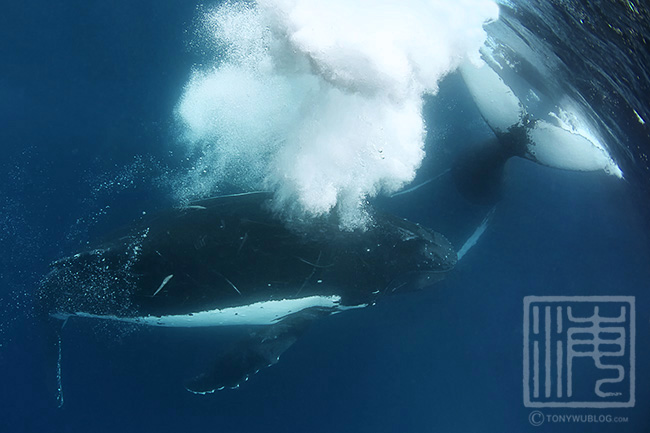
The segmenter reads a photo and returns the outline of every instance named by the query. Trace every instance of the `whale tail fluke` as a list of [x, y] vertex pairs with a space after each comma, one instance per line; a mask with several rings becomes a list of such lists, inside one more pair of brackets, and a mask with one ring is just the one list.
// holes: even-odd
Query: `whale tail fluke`
[[509, 86], [495, 69], [486, 63], [478, 66], [467, 62], [459, 66], [460, 73], [482, 117], [495, 134], [498, 140], [493, 146], [478, 149], [474, 158], [476, 165], [480, 164], [479, 156], [484, 156], [483, 160], [486, 167], [482, 169], [483, 180], [491, 186], [486, 188], [487, 192], [492, 192], [491, 188], [498, 186], [494, 179], [499, 177], [505, 163], [511, 156], [519, 156], [545, 166], [574, 171], [601, 171], [622, 179], [623, 173], [611, 156], [600, 138], [594, 133], [595, 129], [576, 104], [566, 98], [557, 100], [546, 97], [552, 104], [552, 112], [542, 112], [538, 109], [531, 110], [530, 104], [521, 100]]

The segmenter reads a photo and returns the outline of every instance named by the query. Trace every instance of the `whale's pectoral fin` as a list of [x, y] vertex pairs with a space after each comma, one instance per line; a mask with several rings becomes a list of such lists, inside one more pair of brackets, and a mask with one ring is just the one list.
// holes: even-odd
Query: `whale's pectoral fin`
[[188, 391], [198, 394], [208, 394], [219, 390], [237, 388], [249, 378], [260, 370], [275, 364], [279, 361], [281, 355], [294, 344], [297, 340], [307, 329], [314, 319], [322, 315], [321, 311], [303, 311], [285, 319], [254, 334], [239, 342], [218, 357], [210, 370], [192, 379], [186, 386]]

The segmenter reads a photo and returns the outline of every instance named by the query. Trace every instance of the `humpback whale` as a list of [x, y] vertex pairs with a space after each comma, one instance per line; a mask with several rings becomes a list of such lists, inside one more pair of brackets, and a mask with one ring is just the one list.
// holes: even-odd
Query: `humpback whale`
[[204, 200], [182, 208], [170, 210], [137, 224], [85, 251], [55, 261], [39, 286], [38, 297], [42, 314], [63, 321], [73, 318], [119, 321], [147, 326], [174, 327], [252, 326], [256, 331], [219, 356], [210, 369], [188, 382], [187, 389], [196, 393], [209, 393], [226, 388], [235, 388], [259, 370], [277, 362], [282, 354], [303, 334], [313, 320], [341, 311], [372, 305], [385, 295], [423, 288], [440, 280], [456, 264], [456, 252], [444, 235], [398, 217], [377, 212], [373, 216], [374, 223], [365, 231], [341, 231], [334, 217], [322, 217], [308, 223], [285, 224], [274, 217], [267, 204], [271, 197], [268, 193], [248, 193]]
[[[483, 53], [485, 61], [479, 66], [467, 61], [460, 66], [459, 71], [480, 113], [498, 140], [474, 146], [458, 158], [452, 170], [454, 180], [460, 192], [471, 201], [482, 204], [492, 204], [500, 198], [500, 186], [505, 163], [512, 157], [521, 157], [545, 166], [574, 171], [602, 171], [622, 179], [623, 174], [604, 146], [596, 137], [574, 129], [553, 112], [533, 114], [532, 109], [518, 96], [497, 71], [506, 67], [496, 62], [485, 47]], [[545, 110], [564, 111], [555, 101], [546, 101]], [[532, 89], [524, 83], [518, 87]], [[533, 92], [538, 101], [540, 96]]]

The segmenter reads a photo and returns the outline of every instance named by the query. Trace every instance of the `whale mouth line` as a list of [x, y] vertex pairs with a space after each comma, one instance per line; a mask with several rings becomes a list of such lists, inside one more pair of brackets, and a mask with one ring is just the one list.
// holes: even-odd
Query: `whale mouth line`
[[337, 295], [331, 296], [309, 296], [300, 298], [263, 301], [241, 306], [222, 308], [175, 315], [121, 316], [83, 312], [67, 313], [55, 313], [50, 316], [60, 320], [66, 320], [72, 317], [106, 320], [151, 326], [168, 327], [201, 327], [224, 326], [253, 325], [271, 325], [281, 321], [291, 315], [307, 309], [315, 309], [333, 312], [354, 308], [360, 308], [366, 304], [350, 306], [341, 305], [341, 297]]

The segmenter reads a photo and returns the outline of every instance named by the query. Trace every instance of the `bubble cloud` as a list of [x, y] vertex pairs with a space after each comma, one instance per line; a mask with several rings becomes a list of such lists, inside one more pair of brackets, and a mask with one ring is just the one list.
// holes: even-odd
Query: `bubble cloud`
[[198, 158], [183, 182], [182, 195], [195, 197], [211, 193], [228, 184], [244, 190], [266, 189], [274, 192], [274, 209], [288, 219], [303, 219], [336, 211], [343, 229], [364, 228], [369, 222], [366, 205], [368, 199], [382, 193], [391, 194], [412, 181], [423, 159], [425, 129], [422, 117], [422, 95], [436, 92], [439, 80], [466, 59], [476, 59], [486, 36], [482, 24], [498, 18], [498, 8], [492, 0], [327, 0], [259, 0], [255, 2], [229, 2], [203, 13], [203, 28], [196, 43], [212, 55], [189, 79], [177, 108], [184, 142]]

